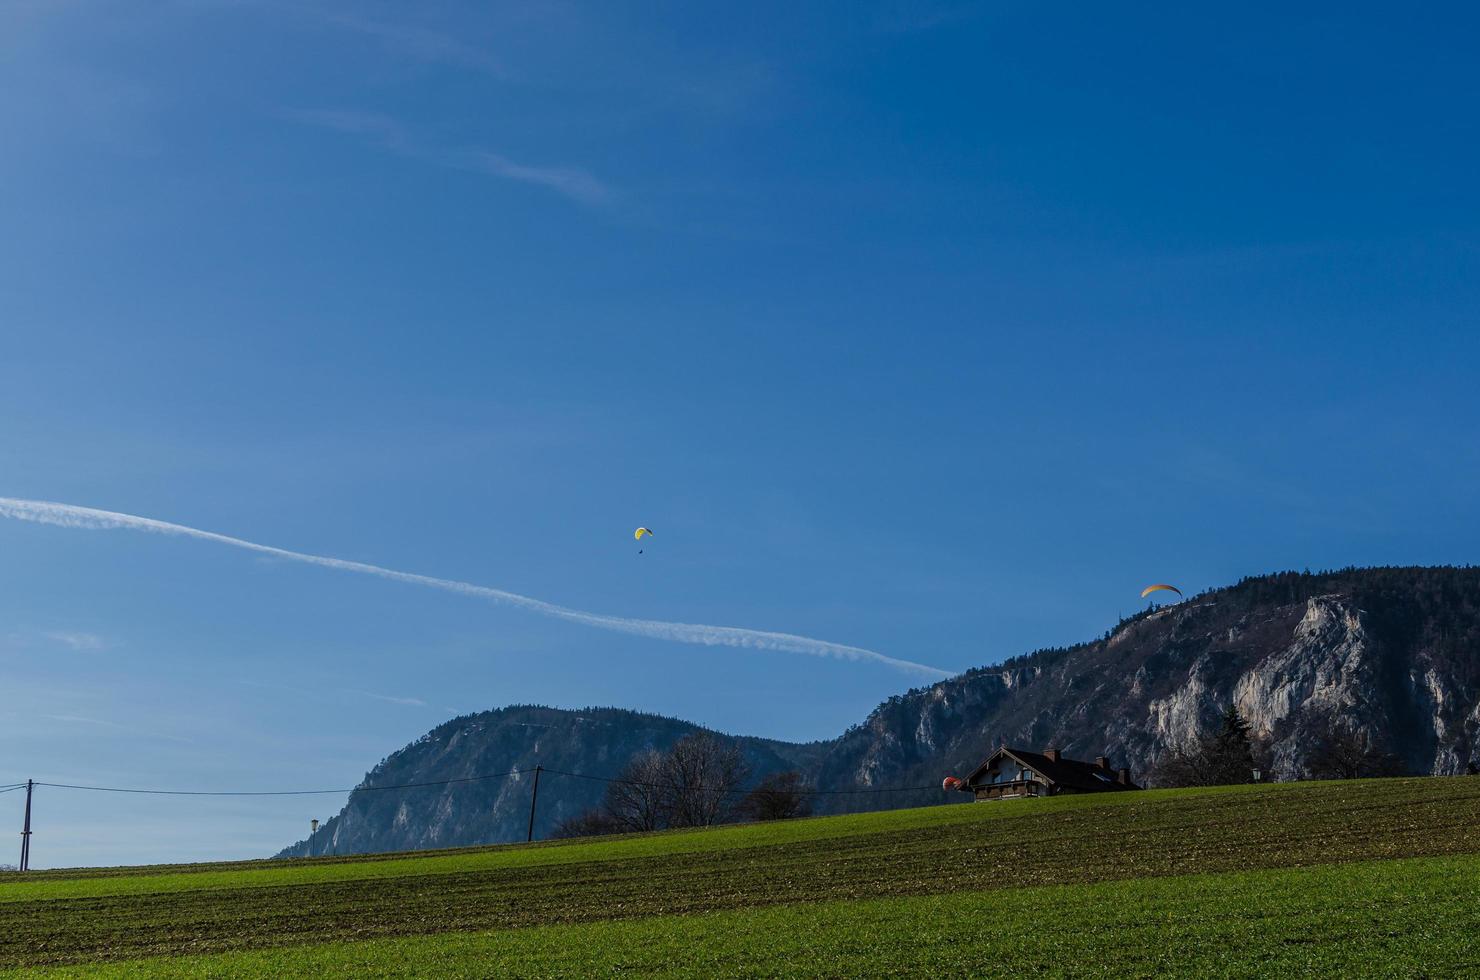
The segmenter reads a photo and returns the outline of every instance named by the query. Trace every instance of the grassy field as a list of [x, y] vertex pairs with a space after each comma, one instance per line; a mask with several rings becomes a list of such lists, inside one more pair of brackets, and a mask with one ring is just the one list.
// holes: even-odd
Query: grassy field
[[740, 973], [844, 976], [894, 971], [1095, 968], [1111, 974], [1180, 969], [1208, 974], [1327, 972], [1438, 976], [1474, 973], [1480, 912], [1480, 779], [1414, 779], [1157, 792], [933, 808], [677, 833], [411, 855], [9, 876], [0, 886], [0, 968], [82, 965], [128, 975], [581, 975], [596, 972]]

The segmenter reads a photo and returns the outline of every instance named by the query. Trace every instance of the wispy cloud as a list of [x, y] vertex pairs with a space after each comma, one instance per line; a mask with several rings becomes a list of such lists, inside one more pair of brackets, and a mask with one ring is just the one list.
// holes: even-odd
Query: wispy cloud
[[41, 634], [44, 638], [79, 652], [97, 652], [107, 649], [109, 644], [105, 638], [95, 633], [79, 631], [45, 631]]
[[509, 73], [505, 65], [487, 48], [451, 34], [417, 25], [367, 17], [360, 13], [342, 10], [321, 13], [320, 18], [323, 23], [373, 40], [394, 53], [428, 63], [466, 69], [499, 77], [507, 77]]
[[382, 148], [410, 153], [413, 149], [403, 126], [395, 120], [382, 114], [350, 110], [328, 109], [287, 110], [284, 115], [299, 122], [371, 140]]
[[580, 203], [594, 206], [610, 202], [614, 196], [610, 187], [589, 172], [575, 167], [555, 165], [534, 165], [516, 161], [502, 154], [485, 149], [448, 147], [417, 138], [397, 120], [383, 114], [331, 109], [327, 110], [289, 110], [284, 114], [299, 122], [363, 139], [383, 150], [446, 168], [478, 173], [500, 179], [529, 184], [553, 191]]
[[354, 694], [369, 698], [386, 702], [415, 707], [429, 707], [427, 702], [417, 698], [384, 695], [356, 689], [344, 689], [346, 693]]
[[509, 605], [542, 616], [622, 634], [709, 647], [746, 648], [875, 663], [938, 678], [950, 676], [948, 671], [867, 649], [794, 634], [715, 625], [661, 621], [608, 615], [580, 610], [501, 589], [388, 568], [372, 564], [288, 550], [183, 525], [122, 513], [61, 503], [0, 497], [0, 517], [62, 527], [96, 530], [125, 529], [197, 539], [296, 562], [441, 590]]
[[[246, 679], [238, 679], [234, 683], [243, 686], [265, 690], [278, 694], [289, 694], [297, 696], [322, 699], [330, 692], [326, 689], [312, 689], [277, 683], [271, 683]], [[339, 694], [349, 694], [381, 701], [415, 707], [431, 707], [425, 700], [411, 697], [385, 695], [359, 689], [337, 688]], [[455, 709], [445, 709], [451, 711]]]
[[494, 176], [543, 186], [586, 204], [602, 204], [610, 198], [610, 192], [605, 185], [587, 172], [575, 168], [530, 166], [513, 161], [499, 154], [488, 152], [476, 152], [469, 157], [473, 168]]
[[187, 744], [194, 744], [192, 739], [180, 736], [148, 730], [104, 719], [81, 715], [64, 713], [48, 713], [37, 716], [41, 718], [73, 727], [82, 726], [107, 729], [142, 737], [167, 740]]
[[19, 629], [0, 636], [0, 647], [15, 649], [40, 649], [62, 647], [81, 653], [99, 652], [108, 649], [113, 645], [107, 638], [95, 633], [77, 630], [55, 630]]
[[125, 727], [114, 722], [85, 716], [66, 714], [44, 714], [40, 716], [50, 720], [74, 724], [83, 724], [121, 729]]

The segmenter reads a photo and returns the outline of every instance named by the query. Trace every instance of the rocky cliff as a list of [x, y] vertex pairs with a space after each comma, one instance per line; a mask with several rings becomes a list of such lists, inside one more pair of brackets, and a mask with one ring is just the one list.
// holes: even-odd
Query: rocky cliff
[[1408, 568], [1275, 575], [1246, 581], [1126, 620], [1100, 640], [1065, 649], [1045, 650], [893, 698], [828, 748], [818, 774], [826, 786], [928, 783], [931, 777], [970, 769], [992, 745], [1055, 746], [1076, 757], [1110, 756], [1144, 777], [1163, 753], [1215, 725], [1223, 708], [1232, 702], [1270, 743], [1277, 778], [1304, 777], [1312, 738], [1336, 715], [1393, 752], [1415, 773], [1453, 774], [1480, 757], [1480, 569]]
[[[1224, 707], [1233, 702], [1270, 745], [1276, 778], [1302, 778], [1314, 736], [1337, 716], [1397, 755], [1412, 773], [1454, 774], [1480, 756], [1480, 568], [1381, 568], [1316, 574], [1288, 573], [1251, 579], [1129, 618], [1098, 640], [1063, 649], [1043, 650], [894, 697], [834, 741], [804, 747], [749, 738], [740, 740], [757, 773], [797, 767], [828, 791], [937, 785], [944, 774], [966, 772], [997, 744], [1060, 748], [1073, 757], [1108, 755], [1143, 778], [1162, 754], [1215, 724]], [[543, 764], [578, 772], [614, 773], [640, 748], [664, 747], [695, 726], [630, 712], [516, 708], [456, 719], [397, 753], [370, 774], [366, 784], [432, 780]], [[358, 795], [328, 829], [341, 852], [523, 839], [528, 787], [514, 779], [447, 789]], [[939, 791], [822, 796], [820, 809], [864, 809], [941, 802]], [[540, 831], [600, 798], [601, 786], [565, 779], [540, 816]]]
[[[314, 854], [343, 854], [448, 847], [526, 839], [533, 767], [588, 774], [616, 775], [635, 754], [650, 749], [665, 750], [684, 735], [701, 730], [698, 726], [671, 718], [610, 708], [571, 711], [537, 706], [512, 706], [450, 720], [383, 760], [368, 773], [344, 809], [321, 828], [312, 843]], [[547, 837], [559, 822], [599, 803], [605, 787], [602, 782], [550, 774], [542, 776], [534, 830], [537, 838]], [[798, 745], [755, 738], [735, 738], [756, 778], [774, 771], [814, 768], [823, 745]], [[279, 856], [305, 856], [311, 842], [301, 841], [284, 850]], [[437, 784], [418, 788], [381, 791], [376, 788], [418, 783]], [[496, 776], [515, 770], [520, 773], [505, 777]]]

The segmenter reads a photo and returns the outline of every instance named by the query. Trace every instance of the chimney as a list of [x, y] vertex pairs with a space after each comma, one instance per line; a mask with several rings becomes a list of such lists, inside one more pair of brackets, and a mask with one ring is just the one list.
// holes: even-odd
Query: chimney
[[1060, 761], [1060, 750], [1056, 748], [1051, 748], [1044, 751], [1044, 756], [1052, 762], [1056, 763]]
[[1117, 782], [1124, 785], [1129, 785], [1131, 781], [1129, 768], [1121, 768], [1118, 773]]
[[1096, 758], [1095, 763], [1096, 767], [1103, 770], [1110, 770], [1109, 758], [1104, 756], [1100, 756]]

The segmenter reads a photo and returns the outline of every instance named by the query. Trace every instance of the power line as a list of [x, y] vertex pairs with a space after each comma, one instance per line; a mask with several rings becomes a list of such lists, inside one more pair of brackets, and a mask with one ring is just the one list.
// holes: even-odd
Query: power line
[[516, 770], [505, 772], [422, 782], [373, 786], [359, 786], [348, 789], [327, 789], [271, 791], [223, 791], [167, 790], [111, 787], [35, 782], [36, 786], [87, 791], [146, 795], [244, 797], [325, 795], [396, 790], [441, 786], [502, 778], [533, 770]]
[[[515, 769], [503, 772], [399, 784], [360, 786], [349, 788], [259, 791], [221, 791], [158, 789], [67, 784], [36, 781], [34, 786], [86, 791], [141, 795], [223, 797], [275, 797], [350, 794], [436, 787], [492, 780], [534, 773], [533, 769]], [[813, 789], [799, 789], [792, 791], [798, 795], [818, 796], [859, 795], [906, 792], [919, 792], [936, 789], [933, 785], [829, 790]], [[573, 778], [610, 784], [620, 784], [662, 789], [664, 785], [622, 778], [587, 774], [542, 767], [542, 772]], [[0, 794], [24, 788], [25, 783], [0, 786]], [[745, 794], [751, 790], [738, 788], [720, 791], [726, 794]]]
[[207, 791], [165, 790], [107, 787], [37, 782], [35, 786], [97, 792], [150, 795], [186, 796], [252, 797], [257, 796], [292, 796], [336, 794], [350, 792], [342, 789], [322, 790], [268, 791]]
[[[267, 791], [173, 790], [98, 786], [28, 781], [24, 783], [0, 785], [0, 794], [22, 789], [27, 791], [20, 869], [28, 870], [31, 830], [31, 792], [37, 787], [44, 787], [103, 793], [183, 797], [286, 797], [348, 794], [352, 802], [357, 793], [407, 790], [446, 786], [505, 778], [533, 773], [533, 778], [527, 839], [533, 841], [540, 772], [602, 783], [641, 786], [659, 790], [672, 789], [663, 785], [616, 777], [610, 777], [544, 768], [538, 765], [532, 769], [515, 769], [504, 772], [407, 783], [372, 786], [363, 785], [348, 789], [283, 790]], [[831, 790], [791, 789], [798, 796], [835, 796], [928, 791], [932, 786]], [[725, 796], [752, 792], [737, 788], [709, 791]]]

